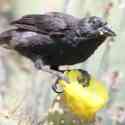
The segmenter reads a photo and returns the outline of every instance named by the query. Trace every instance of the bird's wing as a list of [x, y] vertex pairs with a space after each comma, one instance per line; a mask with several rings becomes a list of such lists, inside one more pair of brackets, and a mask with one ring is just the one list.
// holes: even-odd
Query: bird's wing
[[64, 31], [69, 29], [67, 28], [69, 27], [67, 23], [64, 19], [65, 18], [63, 18], [59, 16], [49, 14], [47, 15], [29, 15], [25, 16], [18, 20], [12, 22], [11, 24], [14, 25], [20, 29], [36, 32], [37, 32], [49, 35], [56, 35], [58, 36], [63, 35]]
[[39, 47], [43, 47], [47, 45], [52, 44], [52, 42], [53, 42], [51, 38], [47, 35], [42, 34], [30, 31], [21, 31], [21, 32], [17, 30], [13, 30], [12, 32], [11, 30], [11, 42], [14, 46], [15, 47], [19, 46], [20, 47], [33, 47], [31, 48], [35, 47], [33, 48], [37, 47], [35, 48]]
[[32, 55], [37, 56], [32, 58], [37, 58], [38, 56], [42, 56], [46, 58], [50, 57], [47, 55], [57, 55], [55, 54], [60, 52], [59, 51], [58, 47], [48, 35], [44, 35], [42, 34], [29, 31], [27, 32], [20, 32], [14, 31], [13, 34], [13, 39], [11, 41], [11, 46], [16, 50], [22, 54], [26, 56], [28, 56], [29, 55], [32, 59], [31, 55], [32, 57]]

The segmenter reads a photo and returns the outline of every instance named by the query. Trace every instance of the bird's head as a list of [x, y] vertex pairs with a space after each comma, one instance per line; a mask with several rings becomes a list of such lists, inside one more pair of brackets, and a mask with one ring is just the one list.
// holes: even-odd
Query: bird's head
[[116, 36], [116, 35], [115, 33], [104, 19], [100, 17], [93, 16], [91, 17], [87, 17], [80, 20], [79, 25], [80, 33], [82, 37], [92, 38], [96, 38], [101, 37], [106, 38], [110, 36], [113, 37], [111, 36]]

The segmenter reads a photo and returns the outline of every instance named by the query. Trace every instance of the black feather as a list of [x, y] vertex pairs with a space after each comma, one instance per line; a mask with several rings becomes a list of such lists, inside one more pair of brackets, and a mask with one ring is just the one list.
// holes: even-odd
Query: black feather
[[[12, 22], [11, 25], [14, 25], [16, 28], [5, 32], [1, 34], [0, 35], [0, 41], [9, 41], [4, 43], [10, 44], [9, 45], [9, 46], [13, 45], [13, 48], [21, 54], [31, 59], [34, 63], [39, 62], [37, 61], [41, 59], [42, 65], [49, 65], [54, 69], [58, 70], [58, 66], [63, 65], [70, 65], [82, 62], [89, 58], [97, 48], [99, 45], [103, 43], [108, 36], [111, 36], [116, 34], [114, 32], [110, 30], [110, 35], [106, 34], [106, 30], [104, 30], [106, 26], [107, 23], [101, 18], [97, 17], [89, 17], [81, 19], [79, 19], [70, 15], [57, 12], [53, 12], [43, 15], [29, 15], [25, 16], [18, 20]], [[1, 44], [5, 42], [0, 42], [0, 44]], [[102, 34], [100, 33], [103, 32]]]

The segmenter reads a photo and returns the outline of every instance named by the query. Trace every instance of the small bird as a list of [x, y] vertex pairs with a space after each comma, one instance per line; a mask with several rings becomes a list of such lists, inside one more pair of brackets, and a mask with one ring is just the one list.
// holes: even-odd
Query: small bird
[[15, 27], [11, 29], [0, 34], [0, 44], [6, 44], [11, 48], [12, 48], [22, 55], [30, 59], [34, 62], [36, 68], [39, 69], [43, 69], [46, 65], [50, 66], [50, 69], [54, 70], [59, 71], [59, 66], [64, 65], [71, 65], [83, 62], [89, 58], [94, 52], [98, 47], [100, 45], [105, 41], [107, 37], [116, 35], [114, 31], [112, 31], [110, 27], [108, 27], [107, 23], [103, 18], [94, 16], [82, 18], [77, 18], [73, 16], [66, 14], [58, 12], [49, 12], [49, 13], [38, 15], [28, 15], [24, 16], [18, 20], [14, 21], [10, 23], [10, 24]]

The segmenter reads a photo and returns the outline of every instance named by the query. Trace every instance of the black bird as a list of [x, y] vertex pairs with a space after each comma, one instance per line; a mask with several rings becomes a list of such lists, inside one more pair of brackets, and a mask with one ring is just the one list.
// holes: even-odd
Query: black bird
[[41, 15], [27, 15], [22, 17], [21, 19], [11, 22], [11, 25], [15, 26], [15, 28], [13, 28], [0, 34], [0, 44], [8, 44], [8, 46], [12, 48], [18, 52], [22, 55], [32, 60], [34, 63], [37, 69], [42, 69], [45, 65], [49, 65], [51, 69], [59, 71], [58, 67], [61, 65], [71, 65], [85, 61], [89, 57], [90, 57], [97, 48], [100, 45], [104, 42], [107, 37], [111, 36], [115, 36], [115, 33], [108, 27], [107, 23], [104, 19], [95, 16], [82, 18], [80, 19], [67, 14], [62, 13], [58, 12], [51, 12]]

